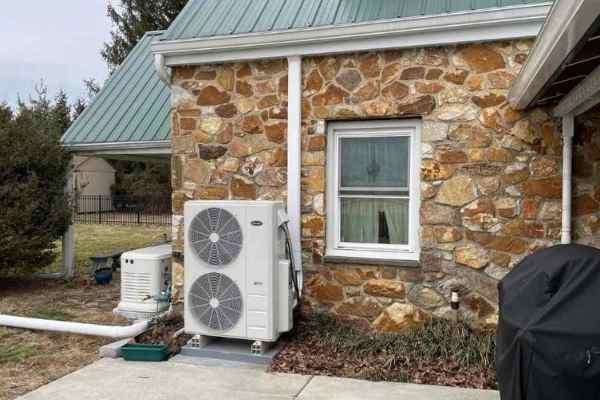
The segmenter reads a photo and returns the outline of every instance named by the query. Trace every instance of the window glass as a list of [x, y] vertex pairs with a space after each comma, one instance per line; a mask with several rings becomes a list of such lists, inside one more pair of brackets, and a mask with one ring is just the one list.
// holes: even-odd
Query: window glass
[[409, 181], [409, 170], [410, 138], [405, 136], [392, 136], [388, 137], [344, 137], [340, 139], [340, 161], [341, 175], [340, 183], [342, 188], [407, 188]]

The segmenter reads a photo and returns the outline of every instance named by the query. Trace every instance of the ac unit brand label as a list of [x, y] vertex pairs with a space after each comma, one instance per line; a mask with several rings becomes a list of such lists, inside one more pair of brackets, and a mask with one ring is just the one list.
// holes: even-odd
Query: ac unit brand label
[[258, 220], [253, 220], [255, 221], [251, 221], [251, 225], [256, 226], [262, 226], [263, 224], [263, 222]]

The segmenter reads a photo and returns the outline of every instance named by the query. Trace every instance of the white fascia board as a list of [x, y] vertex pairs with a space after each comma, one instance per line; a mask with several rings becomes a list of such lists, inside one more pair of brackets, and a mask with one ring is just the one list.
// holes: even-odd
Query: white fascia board
[[99, 143], [62, 145], [68, 152], [103, 155], [171, 155], [171, 141], [144, 141], [142, 142], [115, 142]]
[[163, 55], [167, 66], [188, 65], [262, 59], [352, 52], [385, 49], [436, 46], [460, 43], [488, 41], [530, 37], [535, 37], [539, 32], [552, 3], [506, 7], [431, 16], [425, 16], [343, 25], [289, 30], [283, 31], [169, 41], [157, 41], [152, 44], [153, 53]]
[[549, 14], [546, 22], [538, 38], [534, 47], [530, 53], [526, 64], [514, 83], [508, 96], [510, 104], [517, 109], [524, 109], [531, 105], [535, 98], [554, 75], [581, 40], [600, 13], [600, 0], [556, 0]]

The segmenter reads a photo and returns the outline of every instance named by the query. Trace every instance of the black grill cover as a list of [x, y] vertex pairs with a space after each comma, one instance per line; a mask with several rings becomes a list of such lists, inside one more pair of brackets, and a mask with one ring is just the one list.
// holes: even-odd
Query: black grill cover
[[502, 400], [600, 400], [600, 250], [582, 245], [560, 245], [539, 251], [525, 259], [499, 283], [500, 318], [497, 334], [497, 375]]

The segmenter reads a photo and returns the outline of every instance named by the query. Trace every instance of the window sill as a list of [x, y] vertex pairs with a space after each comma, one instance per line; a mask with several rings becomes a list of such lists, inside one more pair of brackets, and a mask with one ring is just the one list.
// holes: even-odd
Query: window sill
[[373, 265], [391, 266], [407, 268], [416, 268], [420, 267], [419, 261], [413, 260], [388, 259], [382, 258], [357, 257], [345, 256], [331, 255], [327, 255], [322, 259], [325, 263], [348, 264]]

